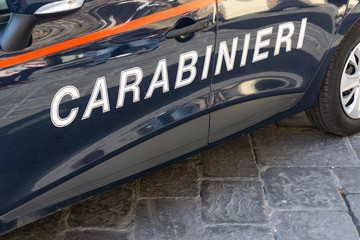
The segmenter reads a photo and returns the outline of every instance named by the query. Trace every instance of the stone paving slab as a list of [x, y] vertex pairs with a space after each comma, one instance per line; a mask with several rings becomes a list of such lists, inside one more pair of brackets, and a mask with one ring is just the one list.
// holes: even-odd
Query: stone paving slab
[[349, 204], [350, 213], [356, 226], [359, 232], [360, 228], [360, 194], [350, 194], [345, 196], [348, 206]]
[[175, 165], [172, 165], [164, 169], [162, 169], [140, 179], [140, 197], [194, 197], [198, 196], [200, 191], [198, 182], [199, 174], [199, 161], [195, 159], [189, 159], [181, 162]]
[[335, 168], [334, 171], [335, 175], [337, 176], [342, 187], [342, 189], [346, 194], [351, 193], [360, 193], [360, 168]]
[[200, 221], [199, 202], [193, 199], [150, 199], [146, 200], [141, 200], [137, 203], [135, 221], [135, 239], [145, 239], [149, 240], [152, 239], [156, 240], [165, 239], [200, 239], [202, 234], [201, 222]]
[[135, 186], [133, 182], [120, 187], [112, 191], [109, 191], [101, 195], [88, 200], [76, 205], [71, 208], [71, 212], [68, 217], [67, 222], [70, 227], [96, 227], [100, 228], [111, 227], [116, 227], [123, 223], [126, 224], [127, 216], [131, 209], [132, 205], [134, 201], [134, 190]]
[[245, 240], [274, 240], [272, 228], [273, 227], [267, 226], [242, 225], [235, 225], [233, 226], [219, 226], [209, 227], [205, 228], [204, 239], [229, 240], [240, 240], [238, 239]]
[[286, 211], [282, 212], [274, 212], [272, 216], [272, 220], [276, 228], [276, 234], [277, 240], [322, 240], [359, 240], [358, 234], [350, 216], [345, 212], [335, 212], [329, 211], [315, 212], [297, 212]]
[[72, 231], [66, 232], [64, 240], [69, 240], [102, 240], [106, 239], [107, 240], [111, 240], [128, 239], [128, 233], [126, 232], [121, 232], [101, 230], [86, 230], [82, 231]]
[[226, 181], [216, 182], [204, 181], [201, 194], [202, 198], [202, 219], [208, 223], [266, 223], [269, 219], [265, 214], [264, 199], [262, 193], [262, 187], [261, 182], [253, 181]]
[[350, 142], [352, 147], [354, 151], [357, 156], [358, 160], [360, 157], [360, 133], [358, 133], [352, 136], [348, 137], [349, 141]]
[[346, 206], [340, 194], [328, 169], [316, 168], [268, 168], [263, 175], [268, 202], [271, 208], [279, 210], [313, 210], [317, 209], [330, 210], [346, 210]]
[[360, 164], [349, 147], [346, 143], [345, 139], [337, 136], [332, 135], [316, 129], [291, 129], [291, 130], [284, 128], [275, 129], [265, 128], [254, 132], [252, 134], [254, 141], [256, 155], [261, 166], [277, 166], [318, 167], [351, 166], [357, 166]]
[[246, 137], [242, 137], [228, 143], [219, 146], [214, 148], [210, 151], [207, 151], [201, 154], [201, 157], [204, 177], [210, 178], [225, 177], [231, 177], [254, 178], [259, 179], [259, 172], [255, 163], [248, 138]]
[[45, 240], [49, 239], [54, 240], [62, 240], [64, 237], [65, 231], [68, 227], [67, 226], [66, 219], [71, 209], [67, 209], [62, 211], [61, 211], [39, 220], [17, 229], [3, 236], [0, 236], [0, 240], [40, 240], [44, 239]]

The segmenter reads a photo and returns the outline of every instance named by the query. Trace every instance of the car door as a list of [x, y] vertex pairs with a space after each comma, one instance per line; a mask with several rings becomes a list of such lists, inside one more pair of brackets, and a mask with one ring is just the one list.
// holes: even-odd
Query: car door
[[343, 17], [348, 10], [347, 1], [299, 0], [262, 0], [240, 1], [227, 0], [219, 3], [218, 29], [214, 76], [212, 84], [212, 92], [214, 96], [213, 111], [211, 115], [210, 142], [215, 142], [234, 133], [238, 132], [292, 107], [300, 100], [316, 74], [328, 51]]
[[[0, 220], [6, 222], [17, 220], [20, 225], [37, 216], [36, 212], [64, 201], [123, 179], [207, 145], [208, 139], [209, 118], [208, 113], [211, 76], [210, 58], [213, 52], [215, 40], [215, 23], [216, 3], [211, 0], [158, 0], [154, 1], [140, 0], [93, 0], [86, 2], [76, 13], [60, 18], [42, 18], [35, 26], [27, 48], [16, 51], [15, 40], [4, 40], [6, 34], [1, 35], [2, 47], [0, 57]], [[50, 1], [32, 1], [20, 0], [7, 2], [16, 5], [18, 17], [24, 13], [29, 14], [29, 7], [37, 8]], [[2, 22], [2, 33], [12, 20]]]

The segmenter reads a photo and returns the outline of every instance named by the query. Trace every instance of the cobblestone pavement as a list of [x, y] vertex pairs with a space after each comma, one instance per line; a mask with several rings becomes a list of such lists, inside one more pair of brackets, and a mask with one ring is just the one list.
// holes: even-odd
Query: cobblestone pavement
[[360, 221], [360, 134], [346, 138], [337, 137], [315, 129], [307, 122], [304, 114], [298, 115], [234, 140], [122, 186], [9, 233], [0, 239], [152, 239], [252, 239], [256, 240], [279, 239], [314, 239], [343, 240], [359, 239]]

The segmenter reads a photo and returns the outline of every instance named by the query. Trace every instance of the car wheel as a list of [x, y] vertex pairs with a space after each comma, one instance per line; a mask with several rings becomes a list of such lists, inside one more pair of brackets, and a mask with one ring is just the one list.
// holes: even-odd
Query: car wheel
[[360, 131], [360, 22], [358, 22], [348, 32], [340, 44], [331, 60], [324, 79], [315, 105], [310, 109], [305, 112], [310, 120], [316, 126], [328, 132], [343, 136], [348, 136]]

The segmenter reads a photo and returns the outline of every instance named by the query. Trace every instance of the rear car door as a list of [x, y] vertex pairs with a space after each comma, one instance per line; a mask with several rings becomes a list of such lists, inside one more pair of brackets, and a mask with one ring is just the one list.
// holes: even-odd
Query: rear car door
[[[211, 0], [148, 1], [140, 0], [87, 0], [81, 9], [72, 15], [60, 18], [45, 18], [36, 24], [28, 48], [14, 52], [12, 48], [13, 41], [6, 40], [0, 54], [0, 221], [10, 228], [17, 224], [21, 225], [41, 215], [56, 204], [133, 175], [204, 146], [208, 143], [209, 117], [208, 113], [211, 76], [210, 60], [215, 42], [215, 23], [216, 3]], [[29, 3], [17, 6], [17, 14], [28, 13], [29, 8], [37, 8], [48, 1], [22, 1], [7, 1], [12, 4]], [[1, 25], [4, 32], [8, 24], [5, 20]], [[189, 30], [188, 25], [194, 26]]]
[[213, 112], [211, 113], [210, 142], [215, 142], [220, 139], [245, 129], [270, 117], [287, 110], [297, 104], [317, 73], [321, 64], [324, 60], [344, 15], [348, 11], [347, 0], [336, 1], [308, 0], [299, 1], [289, 0], [274, 1], [270, 0], [255, 0], [247, 1], [227, 0], [219, 2], [219, 9], [217, 43], [215, 58], [215, 70], [212, 86], [212, 92], [214, 96]]

